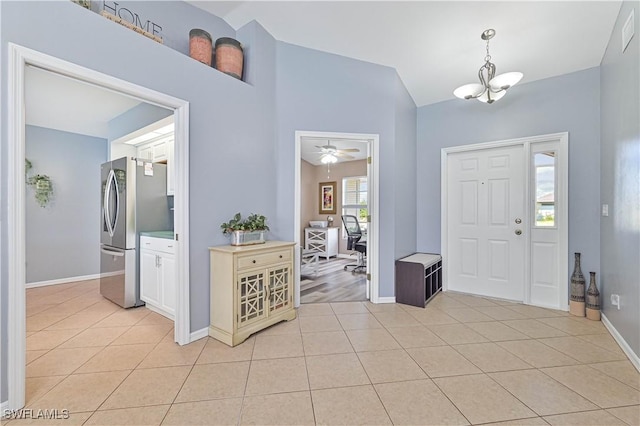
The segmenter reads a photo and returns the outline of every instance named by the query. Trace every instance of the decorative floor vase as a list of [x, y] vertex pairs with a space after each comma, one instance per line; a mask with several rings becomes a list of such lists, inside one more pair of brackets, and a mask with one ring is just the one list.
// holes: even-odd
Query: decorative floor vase
[[571, 277], [570, 310], [570, 314], [585, 317], [585, 286], [586, 282], [581, 270], [580, 263], [580, 253], [575, 253], [575, 259], [574, 270]]
[[601, 317], [600, 308], [600, 295], [598, 290], [596, 284], [595, 272], [590, 272], [590, 283], [589, 287], [587, 291], [586, 300], [586, 317], [591, 320], [600, 321]]

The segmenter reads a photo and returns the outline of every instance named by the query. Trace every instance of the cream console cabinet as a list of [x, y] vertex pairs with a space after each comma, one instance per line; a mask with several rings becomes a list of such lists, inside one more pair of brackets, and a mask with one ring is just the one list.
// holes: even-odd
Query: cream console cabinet
[[241, 343], [254, 333], [280, 321], [294, 319], [296, 315], [293, 298], [294, 287], [293, 280], [294, 242], [267, 241], [266, 243], [246, 246], [224, 246], [210, 247], [210, 279], [211, 291], [209, 335], [230, 346], [234, 346]]

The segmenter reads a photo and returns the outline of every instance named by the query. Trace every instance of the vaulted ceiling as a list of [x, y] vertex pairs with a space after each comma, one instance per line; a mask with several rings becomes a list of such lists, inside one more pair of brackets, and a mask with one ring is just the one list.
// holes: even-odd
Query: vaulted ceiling
[[479, 37], [485, 29], [494, 28], [497, 34], [491, 41], [491, 55], [499, 73], [518, 70], [524, 73], [523, 83], [595, 67], [600, 64], [620, 7], [621, 1], [519, 1], [499, 2], [477, 1], [269, 1], [190, 1], [190, 3], [224, 19], [236, 29], [255, 19], [278, 40], [310, 48], [354, 58], [395, 68], [418, 106], [453, 99], [452, 91], [461, 84], [478, 82], [477, 71], [484, 62], [485, 42]]

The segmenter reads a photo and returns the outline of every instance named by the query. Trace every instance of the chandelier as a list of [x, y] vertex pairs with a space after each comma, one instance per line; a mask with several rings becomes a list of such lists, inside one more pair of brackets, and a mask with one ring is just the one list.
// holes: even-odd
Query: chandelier
[[524, 75], [520, 72], [509, 72], [495, 76], [496, 69], [495, 65], [491, 62], [491, 57], [489, 51], [489, 40], [495, 36], [495, 29], [487, 29], [481, 35], [482, 40], [486, 40], [486, 51], [485, 62], [480, 68], [478, 72], [478, 76], [481, 83], [473, 83], [464, 85], [459, 87], [453, 92], [455, 96], [461, 99], [477, 99], [482, 102], [490, 104], [503, 97], [508, 89], [519, 82]]

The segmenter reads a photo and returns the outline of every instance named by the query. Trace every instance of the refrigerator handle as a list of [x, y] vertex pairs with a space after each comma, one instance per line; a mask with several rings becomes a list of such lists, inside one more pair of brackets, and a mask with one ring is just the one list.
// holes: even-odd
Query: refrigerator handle
[[100, 249], [101, 253], [114, 256], [120, 257], [124, 257], [125, 253], [122, 251], [114, 251], [101, 247]]
[[115, 197], [116, 195], [115, 202], [115, 217], [113, 221], [112, 230], [114, 234], [117, 227], [117, 223], [119, 214], [120, 200], [120, 195], [117, 181], [115, 173], [112, 169], [112, 179], [115, 189]]
[[112, 179], [111, 179], [113, 171], [110, 169], [106, 182], [105, 191], [103, 201], [103, 218], [105, 222], [108, 231], [111, 237], [113, 237], [113, 229], [111, 226], [111, 221], [109, 209], [110, 205], [110, 196]]

